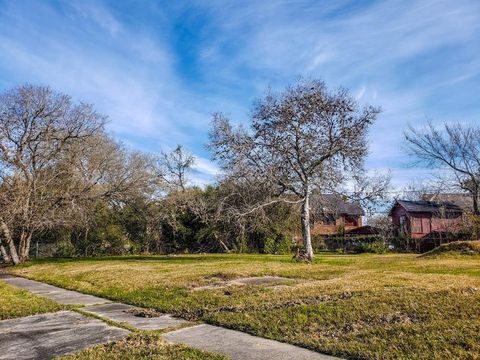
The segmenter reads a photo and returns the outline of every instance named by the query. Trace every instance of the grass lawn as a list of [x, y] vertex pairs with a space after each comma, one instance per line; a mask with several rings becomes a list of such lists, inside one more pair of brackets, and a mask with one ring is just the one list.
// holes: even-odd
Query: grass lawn
[[[220, 355], [211, 354], [182, 346], [169, 344], [162, 340], [158, 332], [150, 331], [152, 332], [138, 332], [131, 335], [123, 340], [93, 347], [63, 358], [72, 360], [77, 359], [86, 359], [90, 360], [101, 359], [147, 359], [170, 360], [222, 360], [227, 358]], [[0, 280], [0, 320], [22, 317], [26, 316], [63, 310], [67, 308], [51, 300], [33, 295], [27, 291], [16, 288], [5, 283]]]
[[120, 360], [135, 359], [178, 360], [226, 360], [227, 358], [221, 355], [211, 354], [182, 346], [169, 344], [162, 340], [159, 334], [150, 332], [142, 334], [138, 333], [130, 336], [123, 340], [112, 343], [101, 345], [81, 351], [72, 355], [58, 358], [64, 360]]
[[[351, 359], [480, 359], [480, 256], [474, 255], [425, 257], [419, 258], [414, 255], [343, 255], [319, 254], [313, 265], [292, 262], [289, 256], [242, 255], [164, 256], [146, 256], [97, 259], [33, 261], [11, 270], [19, 275], [128, 303], [176, 314], [189, 319], [201, 320]], [[251, 285], [246, 286], [212, 287], [194, 291], [195, 287], [219, 284], [229, 279], [264, 275], [274, 275], [292, 278], [291, 284], [279, 286]]]
[[11, 286], [5, 283], [0, 280], [0, 320], [21, 317], [38, 314], [58, 311], [64, 309], [62, 306], [53, 301], [33, 295], [26, 291]]

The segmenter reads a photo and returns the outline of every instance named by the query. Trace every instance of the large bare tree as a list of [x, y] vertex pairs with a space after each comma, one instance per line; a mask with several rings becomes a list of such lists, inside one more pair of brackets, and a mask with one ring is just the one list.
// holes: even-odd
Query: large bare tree
[[345, 89], [329, 91], [323, 81], [315, 80], [301, 80], [278, 95], [270, 92], [254, 106], [251, 122], [249, 128], [235, 127], [223, 114], [215, 114], [213, 119], [209, 145], [215, 156], [229, 176], [237, 181], [255, 183], [265, 189], [265, 197], [262, 202], [253, 206], [249, 213], [266, 205], [280, 202], [301, 203], [301, 222], [304, 245], [307, 259], [312, 260], [314, 256], [310, 237], [310, 196], [315, 187], [320, 192], [331, 189], [344, 182], [349, 174], [362, 169], [367, 150], [366, 136], [369, 128], [379, 113], [379, 109], [371, 106], [360, 107]]
[[405, 138], [410, 152], [416, 159], [415, 163], [425, 165], [427, 167], [450, 172], [453, 185], [458, 189], [469, 194], [472, 200], [472, 210], [475, 215], [480, 215], [480, 127], [473, 125], [463, 125], [458, 123], [450, 125], [446, 124], [440, 128], [435, 127], [431, 122], [424, 129], [417, 129], [410, 127], [405, 133]]
[[28, 85], [15, 88], [2, 94], [0, 98], [0, 248], [4, 260], [17, 264], [28, 258], [31, 240], [34, 233], [42, 229], [61, 225], [65, 226], [79, 221], [85, 213], [85, 208], [100, 197], [117, 198], [150, 185], [152, 172], [148, 168], [151, 162], [144, 155], [128, 152], [119, 144], [108, 138], [103, 129], [106, 118], [95, 111], [92, 106], [84, 103], [74, 104], [69, 96], [58, 93], [47, 87], [32, 86]]
[[[29, 244], [39, 216], [38, 204], [46, 205], [44, 195], [60, 174], [54, 170], [58, 156], [74, 142], [92, 136], [103, 128], [105, 118], [94, 111], [91, 106], [83, 103], [73, 104], [69, 96], [54, 92], [50, 88], [26, 85], [4, 92], [0, 97], [0, 166], [2, 186], [0, 224], [5, 242], [8, 247], [11, 259], [16, 264], [28, 256]], [[18, 240], [15, 248], [14, 237]], [[56, 203], [50, 203], [51, 207], [55, 207]]]

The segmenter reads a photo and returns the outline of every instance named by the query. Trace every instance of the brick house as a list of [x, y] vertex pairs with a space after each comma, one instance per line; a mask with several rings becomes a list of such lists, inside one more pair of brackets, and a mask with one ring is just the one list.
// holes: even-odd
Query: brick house
[[397, 200], [391, 209], [389, 214], [392, 218], [392, 222], [397, 231], [404, 234], [413, 239], [421, 239], [432, 233], [454, 233], [460, 231], [463, 225], [463, 214], [464, 210], [458, 205], [449, 201], [444, 201], [440, 202], [423, 200], [417, 201]]
[[362, 227], [362, 216], [365, 214], [362, 208], [359, 204], [348, 202], [340, 196], [331, 194], [325, 194], [316, 197], [314, 200], [316, 203], [315, 209], [311, 218], [311, 235], [335, 235], [341, 228], [348, 232], [361, 227]]

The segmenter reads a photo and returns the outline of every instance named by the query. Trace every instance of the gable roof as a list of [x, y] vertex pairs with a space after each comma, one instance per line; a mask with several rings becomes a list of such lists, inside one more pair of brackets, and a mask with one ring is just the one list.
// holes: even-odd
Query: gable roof
[[327, 211], [341, 215], [347, 215], [362, 216], [365, 214], [363, 209], [358, 203], [354, 203], [345, 201], [342, 197], [336, 194], [322, 194], [318, 196], [318, 201], [323, 209]]
[[436, 193], [432, 194], [424, 194], [421, 199], [436, 202], [450, 202], [460, 207], [465, 211], [470, 212], [473, 210], [473, 201], [472, 197], [467, 194], [463, 193]]
[[445, 211], [451, 213], [462, 213], [463, 211], [461, 207], [457, 205], [452, 202], [447, 201], [441, 202], [437, 202], [421, 200], [417, 201], [397, 200], [390, 212], [390, 215], [393, 210], [397, 205], [401, 206], [408, 212], [436, 213], [440, 211]]

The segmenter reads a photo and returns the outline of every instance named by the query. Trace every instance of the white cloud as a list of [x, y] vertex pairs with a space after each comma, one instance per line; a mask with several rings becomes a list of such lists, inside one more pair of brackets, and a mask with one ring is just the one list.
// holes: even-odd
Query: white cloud
[[222, 171], [221, 170], [216, 164], [209, 160], [198, 156], [196, 156], [195, 162], [192, 168], [199, 172], [205, 174], [212, 176], [216, 176], [220, 175]]
[[88, 19], [93, 21], [102, 28], [109, 32], [111, 36], [115, 36], [122, 32], [123, 27], [117, 19], [105, 8], [101, 2], [96, 1], [85, 0], [81, 2], [74, 2], [68, 3], [77, 12], [82, 16]]
[[[119, 17], [118, 9], [132, 4], [109, 7], [105, 2], [88, 0], [64, 3], [57, 7], [47, 2], [3, 2], [0, 13], [0, 85], [9, 86], [22, 82], [46, 83], [79, 99], [94, 103], [98, 109], [111, 117], [110, 130], [130, 144], [145, 149], [159, 149], [181, 143], [199, 155], [195, 171], [199, 182], [209, 182], [219, 171], [202, 149], [211, 112], [223, 111], [236, 122], [245, 122], [253, 99], [261, 95], [268, 85], [278, 90], [300, 75], [324, 78], [330, 86], [347, 85], [359, 101], [382, 106], [383, 112], [371, 133], [371, 152], [369, 163], [376, 167], [388, 165], [398, 169], [399, 178], [403, 178], [401, 140], [407, 122], [419, 124], [432, 115], [442, 120], [462, 116], [464, 120], [478, 118], [480, 111], [473, 98], [480, 91], [479, 84], [462, 87], [467, 82], [474, 83], [479, 76], [480, 30], [480, 2], [472, 0], [431, 0], [374, 2], [362, 5], [346, 0], [326, 2], [254, 1], [238, 3], [215, 0], [184, 5], [171, 3], [160, 8], [167, 13], [149, 13], [141, 20], [129, 13]], [[192, 32], [193, 43], [180, 52], [176, 46], [182, 40], [177, 32], [180, 16], [193, 13], [199, 20], [192, 29], [187, 16], [181, 19], [181, 29]], [[156, 12], [155, 7], [143, 5], [147, 12]], [[444, 111], [446, 100], [452, 102], [448, 111]]]

